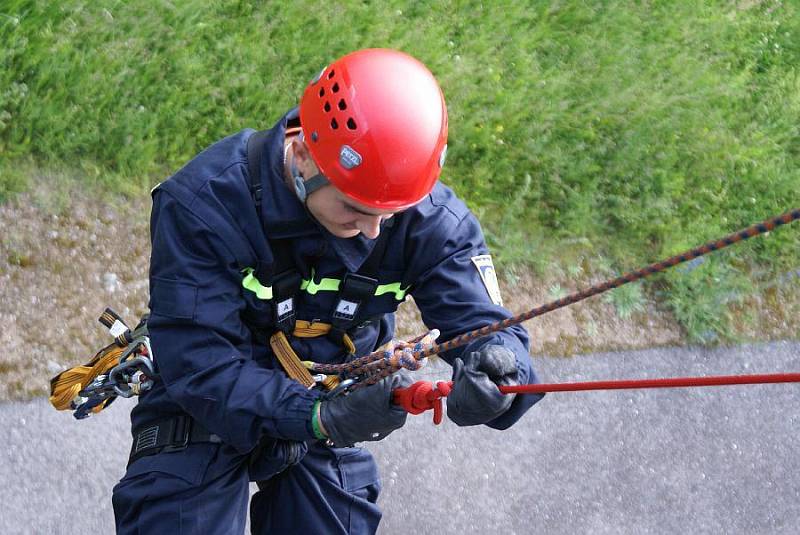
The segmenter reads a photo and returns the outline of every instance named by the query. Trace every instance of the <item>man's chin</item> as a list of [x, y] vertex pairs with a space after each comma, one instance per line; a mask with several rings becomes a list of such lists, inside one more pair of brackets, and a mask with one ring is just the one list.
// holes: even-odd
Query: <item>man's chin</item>
[[360, 234], [360, 230], [356, 229], [338, 228], [330, 232], [335, 236], [341, 238], [352, 238], [357, 236]]

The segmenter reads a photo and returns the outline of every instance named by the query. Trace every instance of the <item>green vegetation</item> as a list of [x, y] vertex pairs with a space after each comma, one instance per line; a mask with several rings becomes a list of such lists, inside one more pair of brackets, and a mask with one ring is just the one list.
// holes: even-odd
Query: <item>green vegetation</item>
[[642, 289], [641, 283], [631, 283], [618, 288], [606, 294], [605, 300], [613, 305], [617, 314], [624, 319], [629, 318], [633, 313], [643, 311], [645, 307], [645, 298]]
[[[296, 2], [93, 0], [5, 0], [0, 11], [0, 200], [27, 187], [30, 166], [80, 173], [84, 182], [129, 193], [142, 192], [214, 140], [246, 127], [267, 127], [296, 102], [305, 83], [331, 59], [354, 49], [377, 45], [403, 49], [423, 60], [441, 81], [450, 111], [450, 152], [443, 180], [457, 188], [485, 223], [489, 242], [505, 266], [526, 265], [544, 273], [554, 265], [571, 273], [594, 272], [604, 262], [612, 272], [636, 267], [800, 204], [800, 9], [796, 3], [777, 0], [649, 1], [586, 0], [582, 1]], [[795, 228], [774, 233], [686, 272], [675, 272], [644, 288], [673, 309], [695, 341], [730, 335], [732, 318], [728, 305], [753, 289], [752, 273], [769, 268], [770, 277], [799, 266], [800, 232]], [[643, 297], [634, 291], [616, 301], [634, 309]]]

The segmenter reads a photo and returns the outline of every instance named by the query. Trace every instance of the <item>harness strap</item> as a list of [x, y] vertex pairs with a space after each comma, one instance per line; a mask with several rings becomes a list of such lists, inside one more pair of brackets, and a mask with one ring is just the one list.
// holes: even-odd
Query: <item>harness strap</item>
[[166, 451], [177, 451], [185, 449], [189, 444], [198, 443], [222, 443], [221, 438], [206, 429], [188, 415], [177, 415], [138, 427], [133, 430], [133, 440], [128, 465], [142, 457]]
[[[314, 387], [315, 379], [308, 370], [309, 365], [299, 357], [292, 347], [285, 332], [278, 330], [270, 338], [270, 345], [280, 364], [289, 377], [299, 382], [308, 388]], [[313, 338], [326, 335], [331, 331], [331, 324], [317, 322], [310, 322], [303, 320], [297, 320], [293, 336], [300, 338]], [[338, 376], [329, 375], [322, 382], [323, 387], [328, 390], [335, 388], [339, 382]], [[343, 341], [349, 353], [354, 354], [356, 349], [350, 336], [345, 334]]]
[[[274, 262], [271, 279], [273, 319], [277, 328], [286, 333], [290, 333], [294, 330], [295, 312], [294, 298], [300, 287], [302, 279], [294, 264], [291, 253], [290, 243], [286, 240], [270, 240], [270, 246], [274, 254]], [[258, 131], [251, 135], [247, 143], [247, 153], [249, 186], [259, 219], [261, 221], [262, 189], [262, 157], [269, 131]], [[257, 272], [256, 279], [266, 274]]]
[[276, 328], [287, 334], [292, 333], [295, 327], [296, 316], [295, 309], [295, 296], [299, 292], [302, 281], [301, 273], [296, 269], [291, 250], [291, 240], [270, 240], [270, 246], [274, 255], [272, 285], [273, 297], [271, 305], [273, 310], [273, 317]]
[[261, 164], [265, 141], [269, 134], [268, 130], [253, 133], [248, 140], [247, 145], [248, 174], [250, 191], [259, 217], [261, 217], [262, 191], [261, 174]]
[[[311, 322], [304, 320], [297, 320], [293, 336], [300, 338], [313, 338], [325, 335], [329, 333], [331, 329], [331, 325], [326, 323], [318, 322]], [[350, 336], [345, 334], [343, 341], [346, 348], [349, 353], [355, 353], [356, 349], [354, 344]]]
[[284, 332], [278, 329], [270, 338], [270, 345], [274, 353], [287, 375], [302, 384], [307, 388], [314, 387], [315, 381], [311, 374], [303, 364], [301, 360], [291, 346]]
[[360, 274], [374, 278], [377, 278], [381, 263], [390, 238], [390, 231], [394, 226], [397, 220], [402, 215], [398, 214], [384, 221], [380, 234], [371, 254], [364, 262], [362, 266], [358, 271]]
[[331, 314], [331, 321], [332, 327], [329, 335], [336, 343], [342, 343], [347, 332], [363, 318], [362, 305], [374, 296], [379, 285], [378, 280], [378, 273], [387, 246], [390, 238], [391, 230], [395, 222], [395, 218], [390, 218], [385, 222], [372, 251], [357, 273], [347, 273], [342, 281], [338, 296]]

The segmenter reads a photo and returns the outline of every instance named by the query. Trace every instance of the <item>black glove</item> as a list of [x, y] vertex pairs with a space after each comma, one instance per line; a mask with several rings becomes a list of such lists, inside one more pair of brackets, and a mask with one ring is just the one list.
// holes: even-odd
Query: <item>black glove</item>
[[459, 426], [468, 426], [486, 423], [502, 415], [511, 405], [515, 396], [502, 394], [496, 385], [518, 385], [518, 376], [515, 354], [503, 346], [493, 345], [486, 345], [479, 350], [471, 353], [463, 360], [459, 358], [455, 360], [453, 367], [453, 383], [452, 390], [447, 398], [447, 413], [449, 418]]
[[302, 460], [307, 452], [309, 446], [304, 442], [281, 439], [264, 436], [259, 442], [255, 449], [250, 453], [249, 464], [249, 476], [252, 481], [260, 481], [267, 480]]
[[381, 440], [404, 425], [408, 414], [403, 408], [393, 404], [393, 389], [408, 387], [413, 381], [408, 371], [400, 370], [376, 384], [356, 390], [351, 393], [322, 402], [320, 406], [320, 420], [329, 437], [336, 447], [348, 447], [357, 442]]

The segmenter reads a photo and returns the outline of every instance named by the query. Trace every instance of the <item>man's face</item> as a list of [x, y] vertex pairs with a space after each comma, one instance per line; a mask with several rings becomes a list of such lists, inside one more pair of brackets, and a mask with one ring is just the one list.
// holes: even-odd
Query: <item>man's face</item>
[[310, 195], [307, 200], [307, 207], [317, 220], [321, 224], [333, 235], [343, 238], [350, 238], [362, 233], [369, 239], [375, 239], [379, 235], [381, 222], [393, 216], [396, 211], [380, 210], [365, 206], [351, 199], [331, 185], [327, 185]]
[[[330, 184], [321, 188], [308, 196], [306, 206], [319, 223], [335, 236], [342, 238], [351, 238], [363, 233], [368, 239], [375, 239], [379, 235], [381, 222], [393, 216], [398, 210], [380, 210], [366, 206], [350, 198]], [[295, 139], [293, 143], [293, 154], [297, 168], [306, 179], [320, 172], [302, 141]]]

